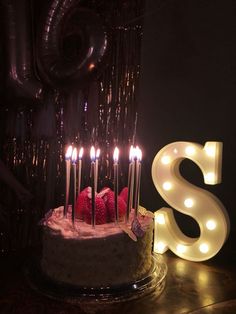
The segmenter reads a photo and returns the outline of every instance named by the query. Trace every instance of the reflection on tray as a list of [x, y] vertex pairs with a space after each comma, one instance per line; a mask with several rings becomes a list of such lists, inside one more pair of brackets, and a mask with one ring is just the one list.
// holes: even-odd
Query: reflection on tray
[[152, 268], [148, 276], [136, 281], [124, 285], [104, 287], [91, 287], [75, 286], [57, 282], [51, 279], [42, 273], [38, 264], [34, 263], [26, 266], [26, 276], [31, 287], [41, 293], [51, 298], [63, 300], [67, 302], [74, 303], [85, 301], [97, 301], [97, 300], [111, 303], [115, 302], [126, 301], [131, 299], [135, 299], [148, 294], [154, 291], [156, 296], [161, 294], [165, 286], [165, 281], [167, 273], [167, 266], [163, 260], [161, 255], [153, 254], [153, 263]]

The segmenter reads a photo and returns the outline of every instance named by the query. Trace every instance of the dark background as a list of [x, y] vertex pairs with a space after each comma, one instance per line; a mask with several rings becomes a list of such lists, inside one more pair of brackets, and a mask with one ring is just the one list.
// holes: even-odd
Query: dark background
[[[181, 171], [185, 178], [195, 184], [211, 192], [220, 199], [226, 208], [230, 217], [232, 234], [236, 232], [236, 218], [234, 193], [235, 189], [234, 179], [236, 174], [235, 159], [236, 152], [235, 135], [235, 122], [234, 109], [236, 98], [235, 88], [236, 82], [236, 1], [204, 0], [147, 0], [144, 15], [140, 15], [135, 19], [124, 16], [130, 23], [139, 24], [143, 17], [144, 24], [142, 40], [141, 69], [141, 77], [139, 83], [137, 141], [143, 151], [141, 195], [141, 204], [153, 211], [167, 205], [155, 189], [151, 176], [151, 167], [153, 159], [159, 150], [168, 144], [177, 141], [191, 141], [204, 145], [206, 141], [223, 141], [223, 148], [222, 183], [214, 186], [204, 184], [201, 172], [196, 165], [186, 159], [182, 164]], [[4, 84], [6, 73], [5, 39], [6, 34], [3, 25], [6, 20], [2, 18], [0, 32], [0, 78], [1, 82], [0, 95], [1, 114], [0, 116], [2, 129], [5, 133], [1, 132], [0, 143], [7, 142], [5, 135], [8, 126], [4, 127], [6, 123], [5, 98], [6, 93]], [[199, 234], [199, 229], [197, 224], [193, 219], [174, 210], [177, 220], [184, 232], [193, 236]], [[43, 15], [43, 5], [46, 1], [41, 2], [33, 1], [37, 9], [33, 15], [35, 19], [35, 28], [39, 27], [38, 16]], [[11, 206], [13, 220], [10, 216], [10, 221], [16, 222], [17, 228], [20, 224], [15, 217], [21, 215], [25, 221], [20, 207]], [[117, 2], [122, 9], [112, 11], [115, 16], [117, 12], [130, 12], [125, 7], [131, 0]], [[104, 8], [112, 3], [115, 7], [116, 1], [109, 2], [105, 1], [96, 2], [89, 1], [91, 8], [97, 3], [103, 3]], [[1, 202], [9, 203], [9, 198], [1, 191]], [[96, 4], [104, 16], [109, 16], [100, 5]], [[17, 174], [17, 178], [24, 183], [24, 176]], [[0, 1], [0, 17], [4, 1]], [[24, 114], [29, 116], [31, 111], [26, 109]], [[3, 148], [0, 156], [7, 155]], [[122, 65], [123, 60], [118, 59], [118, 63]], [[35, 185], [31, 184], [28, 188], [33, 189]], [[42, 188], [39, 195], [45, 194]], [[140, 54], [137, 48], [135, 55]], [[41, 205], [37, 198], [36, 204]], [[14, 108], [16, 101], [10, 107]], [[33, 221], [39, 221], [37, 216]], [[129, 108], [133, 107], [129, 101]], [[135, 12], [136, 17], [140, 12]]]
[[[207, 313], [211, 310], [222, 313], [235, 313], [235, 265], [236, 259], [234, 237], [236, 229], [235, 196], [235, 156], [236, 152], [234, 107], [236, 99], [235, 91], [236, 75], [236, 2], [224, 0], [146, 0], [147, 4], [145, 12], [142, 48], [140, 91], [139, 95], [138, 142], [143, 152], [141, 196], [141, 203], [147, 208], [154, 211], [164, 206], [168, 206], [155, 189], [151, 177], [151, 165], [156, 154], [163, 146], [176, 141], [192, 141], [203, 145], [207, 141], [223, 141], [223, 153], [222, 183], [214, 186], [204, 185], [202, 175], [197, 166], [189, 161], [183, 161], [181, 171], [185, 178], [211, 192], [220, 199], [227, 209], [231, 222], [231, 230], [230, 239], [215, 258], [203, 263], [194, 263], [177, 258], [169, 251], [164, 257], [168, 265], [167, 287], [160, 299], [153, 294], [135, 302], [123, 302], [99, 306], [99, 302], [86, 304], [69, 304], [41, 296], [40, 289], [30, 292], [21, 268], [22, 260], [28, 260], [28, 254], [4, 259], [0, 269], [2, 300], [0, 307], [0, 313], [73, 313], [95, 311], [98, 306], [98, 313], [182, 313], [188, 311]], [[0, 187], [0, 257], [13, 249], [26, 247], [34, 242], [33, 235], [34, 223], [38, 223], [38, 214], [33, 205], [32, 215], [27, 215], [27, 208], [10, 206], [9, 197]], [[186, 216], [174, 211], [183, 232], [193, 235], [199, 232], [196, 222]], [[9, 206], [10, 220], [13, 226], [10, 232], [15, 231], [10, 244], [7, 230], [1, 231], [1, 227], [7, 227], [1, 223], [2, 206], [4, 202]], [[5, 102], [3, 101], [4, 85], [0, 83], [0, 121], [1, 129], [0, 144], [5, 140], [4, 126], [6, 117], [2, 113]], [[5, 64], [2, 47], [0, 44], [0, 82], [4, 81], [3, 71]], [[7, 155], [3, 148], [0, 155]], [[0, 36], [4, 32], [0, 26]], [[1, 5], [5, 0], [0, 3], [0, 18], [1, 16]], [[121, 0], [125, 3], [132, 0]], [[106, 4], [114, 2], [106, 0]], [[37, 5], [41, 8], [41, 0]], [[92, 0], [93, 4], [100, 1]], [[22, 181], [21, 176], [16, 177]], [[41, 195], [45, 194], [43, 189]]]
[[[234, 108], [236, 101], [235, 85], [236, 81], [236, 1], [203, 0], [189, 1], [164, 1], [148, 0], [144, 22], [144, 30], [142, 56], [142, 67], [140, 87], [138, 137], [144, 152], [141, 195], [141, 203], [149, 209], [156, 210], [167, 205], [155, 189], [151, 177], [151, 166], [153, 159], [158, 151], [167, 144], [177, 141], [191, 141], [203, 145], [207, 141], [223, 141], [222, 183], [214, 186], [204, 185], [200, 169], [190, 161], [183, 161], [182, 166], [182, 174], [191, 182], [211, 192], [221, 200], [228, 212], [231, 222], [231, 231], [235, 231], [236, 227], [235, 198], [235, 177], [236, 173], [235, 162], [236, 148], [235, 137], [236, 133]], [[198, 227], [192, 219], [175, 211], [178, 222], [186, 233], [198, 233]]]

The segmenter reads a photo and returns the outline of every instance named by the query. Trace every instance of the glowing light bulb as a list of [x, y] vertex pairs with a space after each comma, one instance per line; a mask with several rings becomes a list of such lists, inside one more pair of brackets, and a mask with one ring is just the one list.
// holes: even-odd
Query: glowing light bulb
[[208, 172], [205, 176], [205, 182], [210, 183], [208, 182], [213, 182], [214, 184], [215, 180], [215, 173], [211, 172]]
[[208, 230], [214, 230], [216, 227], [216, 222], [213, 220], [209, 220], [206, 222], [206, 226]]
[[166, 165], [170, 163], [171, 159], [170, 160], [170, 156], [166, 156], [168, 155], [164, 156], [161, 158], [161, 162]]
[[155, 218], [156, 220], [159, 224], [165, 224], [165, 219], [164, 214], [158, 214], [158, 216], [157, 214]]
[[187, 146], [185, 150], [185, 153], [190, 156], [194, 155], [196, 151], [194, 147], [192, 146]]
[[[196, 143], [188, 142], [177, 142], [169, 144], [158, 152], [153, 160], [152, 169], [152, 176], [154, 185], [161, 196], [169, 206], [158, 209], [154, 214], [154, 226], [154, 253], [156, 248], [158, 253], [162, 254], [169, 249], [182, 258], [194, 261], [203, 261], [211, 258], [220, 250], [228, 236], [229, 230], [229, 218], [223, 205], [212, 193], [189, 182], [182, 176], [180, 166], [183, 159], [190, 159], [199, 167], [203, 175], [205, 184], [213, 185], [221, 182], [222, 152], [223, 143], [219, 142], [206, 142], [204, 146]], [[175, 219], [174, 210], [175, 210], [192, 217], [199, 224], [200, 230], [200, 234], [198, 238], [187, 237], [180, 229]]]
[[172, 184], [169, 182], [167, 181], [163, 183], [163, 189], [167, 191], [168, 191], [172, 188]]
[[184, 203], [185, 207], [190, 208], [193, 206], [194, 202], [191, 198], [186, 198], [188, 199], [185, 199]]
[[165, 243], [160, 241], [161, 242], [155, 243], [155, 251], [157, 251], [159, 253], [163, 253], [164, 252], [166, 247]]
[[206, 154], [211, 157], [214, 157], [216, 153], [216, 151], [215, 146], [209, 146], [205, 147]]
[[186, 247], [184, 245], [180, 244], [178, 244], [176, 250], [177, 248], [178, 253], [182, 253], [186, 252]]
[[209, 246], [205, 243], [204, 243], [199, 246], [199, 250], [203, 253], [207, 253], [209, 250]]

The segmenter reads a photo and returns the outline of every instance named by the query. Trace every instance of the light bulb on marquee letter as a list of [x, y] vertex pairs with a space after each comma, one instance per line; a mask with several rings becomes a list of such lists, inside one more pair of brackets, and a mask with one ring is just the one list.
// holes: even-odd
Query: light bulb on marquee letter
[[222, 143], [218, 142], [206, 142], [204, 147], [199, 144], [188, 142], [176, 142], [168, 145], [161, 149], [154, 158], [152, 166], [152, 175], [153, 181], [157, 190], [165, 201], [172, 207], [182, 213], [190, 216], [196, 220], [200, 228], [200, 234], [199, 238], [192, 238], [183, 234], [179, 228], [176, 222], [171, 208], [162, 208], [155, 212], [155, 222], [154, 251], [158, 253], [164, 253], [168, 248], [181, 258], [193, 261], [201, 261], [206, 260], [216, 255], [223, 245], [229, 233], [229, 219], [226, 211], [222, 203], [213, 194], [190, 183], [181, 176], [179, 169], [180, 164], [183, 159], [188, 158], [198, 165], [203, 174], [205, 184], [216, 184], [221, 182]]

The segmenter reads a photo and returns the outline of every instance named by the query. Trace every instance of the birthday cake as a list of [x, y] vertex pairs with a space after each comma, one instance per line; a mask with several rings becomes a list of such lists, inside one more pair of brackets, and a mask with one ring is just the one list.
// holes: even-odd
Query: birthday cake
[[65, 217], [64, 212], [64, 207], [62, 206], [50, 211], [45, 217], [42, 222], [43, 228], [43, 244], [41, 266], [43, 273], [48, 277], [54, 281], [75, 286], [92, 287], [104, 287], [117, 286], [134, 282], [148, 275], [152, 267], [153, 218], [151, 213], [142, 208], [142, 211], [135, 214], [133, 209], [130, 211], [128, 220], [126, 216], [126, 194], [125, 188], [118, 197], [119, 219], [115, 221], [114, 202], [114, 192], [109, 189], [104, 189], [96, 195], [95, 202], [95, 227], [91, 223], [91, 197], [90, 188], [87, 188], [80, 193], [77, 199], [75, 220], [71, 219], [70, 209]]

